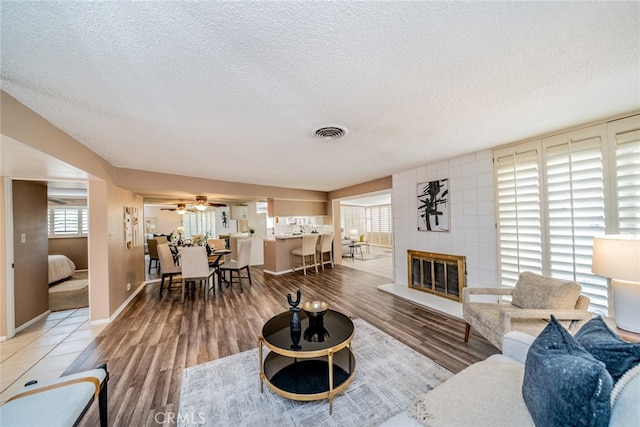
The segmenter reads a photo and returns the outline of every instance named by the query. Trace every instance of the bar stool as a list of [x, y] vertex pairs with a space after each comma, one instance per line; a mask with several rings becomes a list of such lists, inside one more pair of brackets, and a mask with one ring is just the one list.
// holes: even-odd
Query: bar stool
[[318, 270], [316, 254], [316, 245], [318, 238], [317, 234], [313, 235], [304, 235], [302, 238], [302, 246], [291, 251], [292, 257], [292, 265], [294, 272], [296, 268], [296, 257], [301, 257], [302, 261], [302, 267], [304, 275], [306, 275], [306, 270], [307, 266], [306, 261], [307, 257], [313, 257], [313, 264], [315, 267], [316, 274]]
[[[333, 255], [332, 246], [333, 238], [333, 234], [324, 234], [320, 236], [320, 240], [317, 251], [321, 267], [324, 271], [324, 265], [328, 263], [333, 267], [334, 265], [333, 258], [332, 253]], [[328, 260], [324, 257], [328, 252]]]

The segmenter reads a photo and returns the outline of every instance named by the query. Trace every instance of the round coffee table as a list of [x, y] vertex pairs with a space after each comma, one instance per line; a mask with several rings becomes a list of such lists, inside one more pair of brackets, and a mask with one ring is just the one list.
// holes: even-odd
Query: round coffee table
[[[332, 415], [332, 402], [335, 395], [341, 393], [353, 380], [355, 373], [355, 358], [350, 345], [354, 335], [354, 323], [345, 315], [333, 310], [329, 310], [320, 320], [308, 317], [303, 311], [299, 312], [301, 327], [299, 341], [296, 346], [290, 330], [292, 313], [288, 311], [275, 316], [265, 323], [259, 340], [259, 352], [261, 393], [264, 381], [272, 391], [286, 398], [304, 401], [328, 399], [330, 412]], [[263, 361], [263, 345], [271, 350]]]

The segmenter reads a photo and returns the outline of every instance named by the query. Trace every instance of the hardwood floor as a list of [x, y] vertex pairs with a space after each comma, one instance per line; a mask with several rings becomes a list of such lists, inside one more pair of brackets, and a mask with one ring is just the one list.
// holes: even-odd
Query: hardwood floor
[[[156, 413], [178, 413], [183, 369], [257, 347], [257, 338], [265, 321], [288, 308], [286, 294], [302, 290], [302, 300], [325, 300], [334, 309], [354, 317], [359, 317], [391, 335], [455, 373], [475, 362], [499, 351], [473, 331], [468, 343], [463, 343], [464, 321], [395, 297], [376, 288], [389, 282], [386, 278], [340, 266], [315, 274], [293, 273], [276, 277], [263, 273], [260, 267], [251, 267], [253, 286], [244, 281], [243, 290], [236, 284], [204, 302], [201, 294], [190, 295], [183, 305], [180, 301], [180, 289], [171, 290], [159, 298], [159, 284], [150, 285], [134, 299], [129, 308], [107, 327], [67, 370], [65, 374], [91, 369], [106, 361], [110, 373], [109, 390], [109, 424], [114, 426], [129, 425], [156, 425]], [[89, 426], [98, 425], [98, 411], [95, 403], [80, 425]]]

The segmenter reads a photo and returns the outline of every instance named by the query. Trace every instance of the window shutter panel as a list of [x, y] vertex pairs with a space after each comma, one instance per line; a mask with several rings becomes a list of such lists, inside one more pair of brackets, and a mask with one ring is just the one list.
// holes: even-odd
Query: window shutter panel
[[581, 284], [583, 294], [591, 298], [591, 310], [607, 313], [607, 295], [606, 280], [591, 273], [593, 236], [606, 234], [605, 218], [604, 169], [602, 139], [599, 135], [579, 140], [570, 140], [559, 143], [545, 144], [546, 176], [546, 186], [548, 205], [548, 221], [549, 275], [554, 278], [575, 281]]
[[538, 153], [536, 149], [523, 152], [514, 152], [495, 158], [497, 191], [499, 233], [499, 273], [501, 286], [515, 286], [521, 271], [529, 271], [542, 274], [542, 225], [540, 203], [540, 174], [538, 162]]
[[640, 233], [640, 129], [614, 135], [616, 142], [615, 156], [616, 160], [616, 195], [618, 215], [618, 231], [621, 233]]

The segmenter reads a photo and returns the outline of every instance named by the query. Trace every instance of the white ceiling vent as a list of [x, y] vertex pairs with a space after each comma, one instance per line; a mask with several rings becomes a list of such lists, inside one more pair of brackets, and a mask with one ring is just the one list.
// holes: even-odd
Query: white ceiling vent
[[313, 133], [316, 137], [324, 139], [333, 140], [338, 139], [344, 136], [347, 132], [346, 128], [337, 126], [327, 126], [316, 129]]

